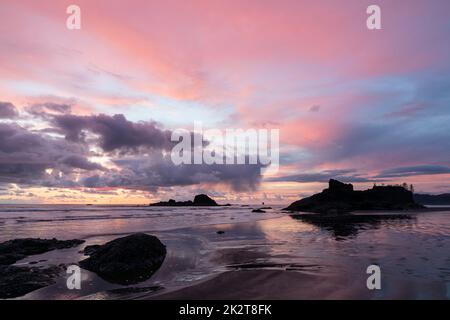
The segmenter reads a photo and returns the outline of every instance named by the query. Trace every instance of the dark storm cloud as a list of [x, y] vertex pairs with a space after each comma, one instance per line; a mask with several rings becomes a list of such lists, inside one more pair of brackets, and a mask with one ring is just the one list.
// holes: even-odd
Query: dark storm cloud
[[0, 100], [0, 119], [3, 118], [14, 118], [18, 116], [18, 112], [16, 108], [12, 103], [6, 102], [1, 102]]
[[88, 149], [85, 146], [71, 143], [61, 138], [52, 138], [46, 135], [33, 133], [17, 124], [0, 123], [0, 183], [8, 183], [31, 184], [38, 185], [49, 184], [48, 180], [61, 179], [58, 177], [49, 175], [44, 171], [47, 169], [56, 169], [69, 175], [74, 169], [89, 170], [94, 170], [103, 169], [97, 164], [92, 163], [87, 160]]
[[88, 161], [85, 157], [78, 155], [72, 155], [67, 157], [66, 157], [61, 160], [61, 163], [70, 167], [75, 168], [92, 171], [90, 170], [104, 170], [104, 168], [100, 165], [99, 164]]
[[420, 165], [416, 166], [408, 166], [389, 169], [381, 171], [377, 176], [379, 178], [390, 178], [410, 176], [423, 175], [449, 174], [450, 174], [450, 167], [445, 166], [431, 165]]
[[156, 123], [152, 122], [132, 122], [126, 119], [122, 114], [118, 114], [111, 116], [100, 114], [101, 115], [87, 116], [65, 115], [58, 115], [53, 118], [53, 123], [65, 136], [67, 140], [74, 142], [81, 142], [85, 141], [86, 137], [85, 131], [89, 131], [99, 136], [99, 144], [102, 149], [107, 152], [116, 151], [126, 151], [135, 150], [141, 147], [145, 147], [153, 149], [157, 149], [170, 150], [174, 144], [170, 141], [171, 131], [158, 128]]
[[356, 174], [354, 170], [349, 169], [347, 170], [327, 170], [319, 172], [311, 173], [305, 173], [293, 175], [283, 176], [267, 179], [267, 181], [278, 182], [280, 181], [295, 182], [309, 183], [314, 182], [327, 182], [331, 179], [336, 179], [340, 181], [349, 183], [362, 182], [372, 182], [375, 180], [368, 178], [362, 177]]
[[[207, 184], [225, 184], [238, 191], [255, 189], [260, 182], [261, 176], [261, 165], [174, 165], [168, 153], [175, 143], [170, 141], [171, 131], [160, 129], [154, 122], [130, 122], [122, 115], [109, 116], [105, 115], [87, 116], [77, 116], [69, 114], [59, 114], [50, 116], [48, 123], [52, 126], [40, 131], [32, 131], [16, 124], [0, 123], [0, 183], [13, 183], [31, 186], [78, 188], [99, 188], [108, 187], [150, 191], [154, 191], [162, 187], [185, 186]], [[89, 150], [95, 145], [100, 146], [106, 153], [95, 154], [96, 157], [106, 155], [116, 167], [108, 169], [87, 159], [94, 154]], [[64, 134], [63, 138], [55, 133]], [[129, 153], [124, 151], [134, 151]]]
[[115, 160], [114, 163], [121, 168], [120, 172], [111, 171], [106, 175], [94, 175], [84, 179], [83, 183], [85, 187], [93, 188], [96, 187], [121, 187], [132, 189], [148, 190], [153, 191], [160, 187], [182, 186], [195, 185], [205, 183], [217, 184], [221, 183], [231, 186], [235, 191], [254, 190], [259, 183], [261, 178], [260, 171], [262, 166], [258, 165], [208, 165], [204, 164], [192, 165], [174, 165], [169, 158], [158, 155], [151, 157], [137, 157]]
[[0, 183], [10, 183], [27, 184], [31, 184], [35, 181], [41, 177], [48, 165], [44, 163], [22, 163], [6, 162], [2, 159], [0, 163]]
[[39, 136], [29, 132], [25, 129], [19, 126], [14, 124], [0, 123], [0, 152], [10, 155], [19, 152], [24, 151], [30, 148], [39, 147], [43, 143], [43, 139]]

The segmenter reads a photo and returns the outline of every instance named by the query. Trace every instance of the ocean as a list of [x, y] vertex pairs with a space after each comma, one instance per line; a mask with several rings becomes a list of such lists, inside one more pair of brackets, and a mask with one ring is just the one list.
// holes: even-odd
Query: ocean
[[[203, 288], [205, 296], [209, 291], [217, 292], [219, 288], [214, 288], [215, 279], [226, 274], [239, 274], [246, 279], [257, 272], [267, 272], [265, 283], [272, 283], [271, 287], [256, 283], [254, 298], [306, 299], [310, 298], [327, 299], [449, 299], [450, 275], [450, 211], [446, 209], [423, 212], [410, 212], [408, 219], [378, 219], [372, 222], [347, 224], [344, 228], [331, 225], [317, 225], [300, 220], [281, 210], [282, 206], [273, 206], [264, 213], [251, 212], [256, 206], [204, 207], [156, 207], [61, 205], [0, 205], [0, 242], [12, 239], [30, 237], [66, 239], [82, 239], [87, 241], [79, 247], [53, 251], [19, 260], [16, 265], [48, 266], [54, 264], [75, 264], [86, 257], [81, 251], [86, 245], [101, 244], [118, 237], [137, 232], [144, 232], [155, 235], [167, 246], [167, 255], [162, 267], [149, 279], [134, 286], [124, 286], [107, 282], [91, 272], [84, 270], [81, 290], [69, 290], [66, 285], [66, 275], [62, 274], [55, 284], [32, 292], [18, 299], [149, 299], [168, 296], [177, 292], [184, 292], [183, 299], [194, 293], [185, 288]], [[381, 272], [382, 290], [368, 290], [366, 286], [368, 265], [379, 265]], [[238, 298], [246, 298], [245, 282], [235, 284], [231, 281], [228, 290]]]

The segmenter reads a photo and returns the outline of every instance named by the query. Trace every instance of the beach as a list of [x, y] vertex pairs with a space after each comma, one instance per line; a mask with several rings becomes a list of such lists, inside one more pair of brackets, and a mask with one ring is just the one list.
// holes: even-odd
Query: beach
[[[86, 257], [82, 251], [87, 246], [106, 242], [136, 232], [144, 232], [158, 237], [167, 249], [167, 254], [161, 267], [148, 280], [128, 286], [110, 283], [92, 272], [82, 269], [81, 290], [69, 290], [66, 285], [67, 274], [61, 273], [52, 285], [36, 290], [15, 299], [449, 299], [450, 259], [448, 252], [450, 241], [449, 211], [443, 209], [424, 212], [410, 212], [407, 219], [380, 219], [348, 224], [344, 230], [328, 225], [318, 225], [297, 219], [289, 213], [281, 211], [281, 206], [273, 206], [264, 213], [251, 212], [253, 207], [239, 206], [194, 208], [63, 206], [37, 208], [3, 208], [0, 226], [2, 241], [25, 236], [30, 237], [69, 239], [81, 239], [86, 242], [78, 246], [29, 256], [14, 264], [18, 266], [40, 266], [76, 264]], [[366, 268], [373, 263], [379, 265], [382, 273], [382, 290], [368, 290], [366, 286], [367, 277]], [[383, 216], [383, 211], [376, 214]]]

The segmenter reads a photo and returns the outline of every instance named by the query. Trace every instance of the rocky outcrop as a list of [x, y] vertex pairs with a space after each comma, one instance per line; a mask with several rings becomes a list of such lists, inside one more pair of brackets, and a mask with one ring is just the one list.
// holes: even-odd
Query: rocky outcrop
[[89, 245], [84, 248], [83, 253], [88, 256], [90, 256], [91, 255], [101, 247], [101, 245]]
[[178, 201], [171, 199], [168, 201], [164, 201], [151, 204], [149, 205], [152, 206], [220, 206], [216, 203], [217, 202], [205, 194], [198, 194], [200, 195], [196, 195], [193, 201], [190, 200], [186, 201]]
[[0, 244], [0, 265], [7, 265], [12, 264], [19, 260], [31, 255], [41, 254], [52, 250], [59, 249], [70, 248], [81, 244], [85, 241], [76, 239], [70, 240], [45, 239], [33, 238], [25, 238], [23, 239], [16, 239], [7, 241]]
[[329, 182], [329, 188], [325, 189], [321, 192], [310, 197], [302, 199], [291, 204], [284, 210], [334, 214], [345, 213], [357, 210], [404, 210], [409, 209], [422, 208], [422, 206], [415, 203], [411, 192], [400, 186], [375, 186], [371, 189], [360, 191], [355, 191], [352, 184], [347, 184], [331, 179]]
[[47, 286], [55, 283], [55, 278], [64, 270], [63, 266], [51, 266], [46, 268], [40, 267], [31, 267], [23, 266], [19, 267], [15, 266], [0, 265], [0, 299], [5, 299], [19, 297], [24, 295], [30, 292]]
[[[63, 265], [56, 266], [52, 265], [47, 267], [13, 266], [14, 263], [28, 256], [40, 254], [57, 249], [61, 249], [70, 248], [81, 244], [85, 240], [64, 240], [50, 239], [26, 238], [24, 239], [16, 239], [7, 241], [0, 244], [0, 299], [7, 299], [22, 296], [30, 292], [47, 286], [55, 283], [55, 279], [63, 270]], [[38, 262], [34, 261], [29, 264], [35, 264]]]
[[164, 260], [166, 253], [166, 248], [157, 237], [141, 233], [135, 234], [113, 240], [101, 246], [90, 246], [88, 251], [91, 257], [79, 262], [80, 266], [85, 269], [96, 273], [104, 279], [110, 282], [122, 284], [134, 284], [148, 279], [161, 265]]

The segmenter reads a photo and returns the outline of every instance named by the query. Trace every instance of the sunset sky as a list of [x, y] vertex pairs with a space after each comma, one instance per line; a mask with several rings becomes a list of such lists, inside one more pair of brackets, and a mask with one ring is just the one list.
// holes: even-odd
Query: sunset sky
[[[450, 193], [450, 1], [314, 0], [170, 1], [60, 0], [0, 0], [0, 203], [145, 203], [172, 198], [186, 200], [198, 193], [207, 193], [220, 202], [287, 203], [323, 189], [329, 178], [336, 178], [362, 188], [383, 183], [413, 183], [417, 192]], [[201, 121], [206, 129], [263, 128], [280, 130], [280, 169], [276, 175], [262, 176], [256, 166], [175, 166], [170, 160], [170, 133], [177, 128], [192, 129], [194, 121]], [[367, 30], [366, 7], [377, 3], [382, 9], [382, 30]], [[68, 30], [66, 7], [76, 3], [81, 9], [81, 30]]]

